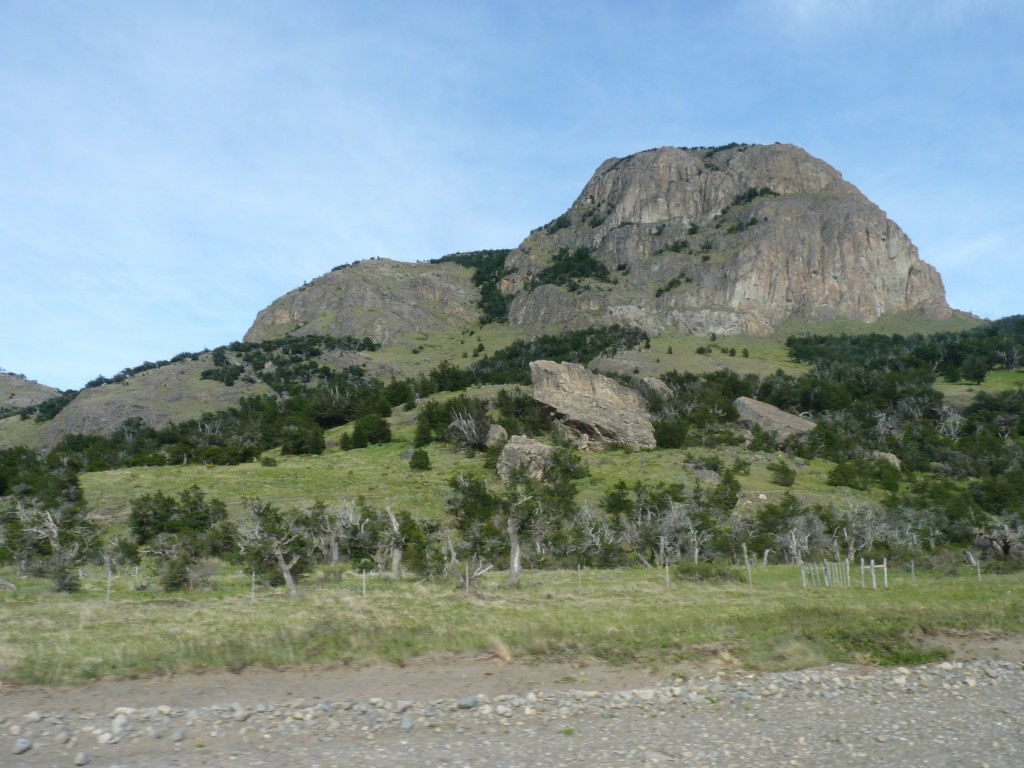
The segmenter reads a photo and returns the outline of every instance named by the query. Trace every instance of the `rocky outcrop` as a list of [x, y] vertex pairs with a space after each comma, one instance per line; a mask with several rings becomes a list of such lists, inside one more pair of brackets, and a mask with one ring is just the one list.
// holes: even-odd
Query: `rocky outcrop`
[[[939, 318], [952, 316], [938, 272], [920, 259], [916, 248], [901, 229], [832, 167], [795, 146], [778, 144], [687, 149], [666, 147], [604, 161], [568, 211], [532, 234], [507, 256], [499, 287], [510, 298], [509, 323], [533, 335], [616, 323], [644, 329], [653, 336], [671, 330], [702, 335], [769, 334], [788, 318], [815, 320], [843, 317], [870, 323], [887, 313], [916, 312]], [[408, 335], [462, 328], [480, 318], [480, 288], [473, 283], [473, 270], [451, 261], [413, 264], [374, 258], [337, 269], [281, 297], [260, 313], [244, 339], [253, 341], [293, 334], [351, 335], [390, 345]], [[569, 263], [578, 253], [608, 273], [606, 277]]]
[[633, 450], [653, 449], [655, 445], [654, 431], [643, 397], [637, 392], [607, 377], [596, 374], [577, 364], [546, 361], [533, 361], [530, 366], [534, 398], [553, 410], [563, 429], [570, 436], [581, 438], [581, 448], [598, 449], [611, 445], [620, 445]]
[[[603, 162], [568, 212], [532, 234], [507, 257], [503, 289], [513, 296], [509, 321], [537, 333], [553, 327], [574, 328], [613, 323], [641, 327], [653, 335], [671, 329], [697, 334], [768, 334], [789, 317], [811, 320], [844, 317], [871, 323], [886, 313], [919, 312], [936, 317], [951, 316], [939, 274], [920, 259], [916, 248], [897, 225], [830, 166], [794, 146], [778, 144], [767, 146], [736, 145], [715, 150], [663, 148]], [[557, 285], [543, 277], [560, 256], [585, 250], [610, 272], [607, 279], [588, 278]]]
[[521, 435], [514, 435], [506, 442], [497, 462], [497, 472], [502, 481], [509, 482], [515, 472], [520, 469], [525, 470], [528, 477], [537, 480], [542, 480], [547, 469], [554, 449], [550, 446]]
[[505, 428], [498, 424], [492, 424], [489, 426], [485, 444], [488, 448], [505, 444], [508, 440], [509, 436]]
[[757, 425], [769, 432], [774, 432], [781, 441], [793, 435], [806, 434], [815, 428], [815, 423], [809, 419], [791, 414], [771, 405], [758, 400], [746, 397], [739, 397], [733, 402], [739, 413], [739, 422], [749, 427]]
[[873, 461], [884, 461], [893, 467], [898, 470], [902, 470], [902, 463], [898, 456], [890, 452], [876, 451], [871, 451], [869, 454], [869, 458]]
[[259, 341], [283, 336], [316, 334], [362, 338], [367, 337], [380, 344], [391, 344], [407, 334], [429, 334], [445, 329], [462, 329], [478, 319], [479, 290], [471, 283], [472, 271], [455, 263], [408, 263], [382, 259], [371, 259], [336, 269], [283, 296], [261, 311], [244, 337], [245, 341]]

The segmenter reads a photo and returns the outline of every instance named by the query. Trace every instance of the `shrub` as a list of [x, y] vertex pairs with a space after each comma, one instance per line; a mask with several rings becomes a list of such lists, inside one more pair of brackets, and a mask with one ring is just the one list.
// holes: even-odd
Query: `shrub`
[[372, 444], [380, 444], [390, 442], [392, 438], [390, 428], [386, 420], [378, 414], [368, 414], [356, 420], [351, 435], [343, 435], [341, 439], [341, 449], [346, 450], [366, 447]]
[[320, 454], [324, 452], [325, 446], [323, 431], [316, 423], [290, 424], [284, 428], [282, 440], [281, 451], [283, 455]]
[[767, 465], [773, 483], [785, 487], [789, 487], [794, 484], [796, 477], [796, 470], [784, 460], [780, 459], [778, 461], [772, 462]]
[[430, 469], [431, 465], [428, 453], [422, 447], [414, 450], [409, 463], [410, 468], [417, 471], [425, 471]]

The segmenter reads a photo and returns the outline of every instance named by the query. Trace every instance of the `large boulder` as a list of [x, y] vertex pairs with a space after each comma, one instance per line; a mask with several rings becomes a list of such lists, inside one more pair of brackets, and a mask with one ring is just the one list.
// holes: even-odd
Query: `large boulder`
[[506, 442], [497, 462], [497, 472], [503, 481], [509, 482], [514, 472], [519, 469], [524, 469], [529, 477], [536, 480], [543, 480], [544, 474], [548, 467], [554, 449], [550, 446], [521, 435], [514, 435]]
[[598, 450], [611, 445], [620, 445], [633, 450], [652, 449], [656, 447], [653, 427], [643, 397], [637, 392], [607, 377], [593, 373], [583, 366], [572, 363], [558, 363], [540, 360], [530, 364], [534, 398], [554, 411], [566, 433], [579, 439], [581, 447]]
[[755, 399], [746, 397], [739, 397], [733, 402], [739, 413], [739, 421], [746, 426], [751, 427], [757, 425], [769, 432], [774, 432], [781, 441], [793, 435], [806, 434], [815, 428], [816, 424], [812, 420], [791, 414], [771, 405]]
[[485, 443], [486, 447], [490, 448], [495, 446], [504, 445], [508, 440], [509, 436], [506, 429], [498, 424], [491, 424], [488, 429], [487, 437]]

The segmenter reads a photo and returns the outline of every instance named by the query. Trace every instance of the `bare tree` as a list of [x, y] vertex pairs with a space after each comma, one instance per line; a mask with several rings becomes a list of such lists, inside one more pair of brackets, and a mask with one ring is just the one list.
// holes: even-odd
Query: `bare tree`
[[269, 561], [276, 565], [292, 597], [298, 597], [298, 592], [293, 571], [304, 556], [310, 544], [307, 533], [300, 524], [299, 514], [294, 511], [286, 513], [269, 503], [256, 499], [248, 499], [249, 517], [237, 527], [236, 539], [240, 553], [256, 567], [263, 569]]
[[584, 501], [582, 505], [574, 514], [572, 519], [571, 528], [574, 533], [575, 542], [573, 550], [585, 556], [589, 555], [601, 557], [614, 546], [616, 539], [610, 520], [602, 511], [591, 506], [588, 502]]
[[398, 519], [393, 512], [390, 503], [385, 506], [385, 513], [387, 521], [387, 527], [381, 538], [380, 550], [386, 554], [386, 560], [390, 562], [391, 578], [400, 579], [402, 575], [402, 562], [404, 553], [405, 539]]
[[1024, 524], [1020, 519], [1005, 515], [990, 515], [985, 516], [981, 524], [974, 527], [973, 531], [979, 543], [991, 552], [996, 552], [1000, 558], [1010, 558], [1024, 541]]
[[537, 511], [537, 505], [530, 506], [534, 498], [524, 483], [520, 482], [513, 486], [513, 495], [505, 501], [506, 513], [506, 530], [509, 546], [509, 573], [508, 580], [511, 585], [517, 585], [521, 577], [521, 546], [520, 535], [527, 525], [531, 511]]
[[340, 563], [342, 547], [345, 543], [362, 535], [367, 527], [368, 521], [358, 510], [355, 503], [350, 500], [344, 500], [337, 506], [329, 507], [322, 502], [315, 503], [307, 512], [307, 531], [312, 544], [320, 554], [322, 561], [331, 565]]
[[14, 509], [26, 539], [42, 543], [48, 555], [50, 574], [58, 591], [77, 591], [79, 579], [73, 570], [96, 541], [98, 534], [97, 527], [87, 519], [82, 509], [75, 504], [63, 504], [52, 508], [33, 503], [27, 504], [18, 498]]
[[463, 411], [454, 411], [448, 429], [450, 440], [459, 448], [465, 450], [483, 450], [486, 446], [490, 426], [490, 422], [484, 413], [472, 413], [468, 410]]
[[960, 411], [947, 405], [943, 405], [938, 409], [939, 415], [939, 419], [938, 430], [940, 434], [954, 442], [957, 442], [961, 436], [965, 420]]

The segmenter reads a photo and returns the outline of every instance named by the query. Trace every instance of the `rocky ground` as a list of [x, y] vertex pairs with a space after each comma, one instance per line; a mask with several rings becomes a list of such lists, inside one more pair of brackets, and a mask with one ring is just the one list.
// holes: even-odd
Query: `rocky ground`
[[749, 674], [734, 669], [706, 670], [699, 676], [662, 678], [643, 672], [551, 665], [535, 666], [462, 659], [425, 661], [407, 668], [345, 669], [212, 675], [103, 683], [76, 689], [0, 688], [0, 766], [396, 766], [613, 766], [643, 764], [703, 766], [1024, 766], [1024, 662], [978, 658], [910, 668], [831, 667], [794, 672]]

